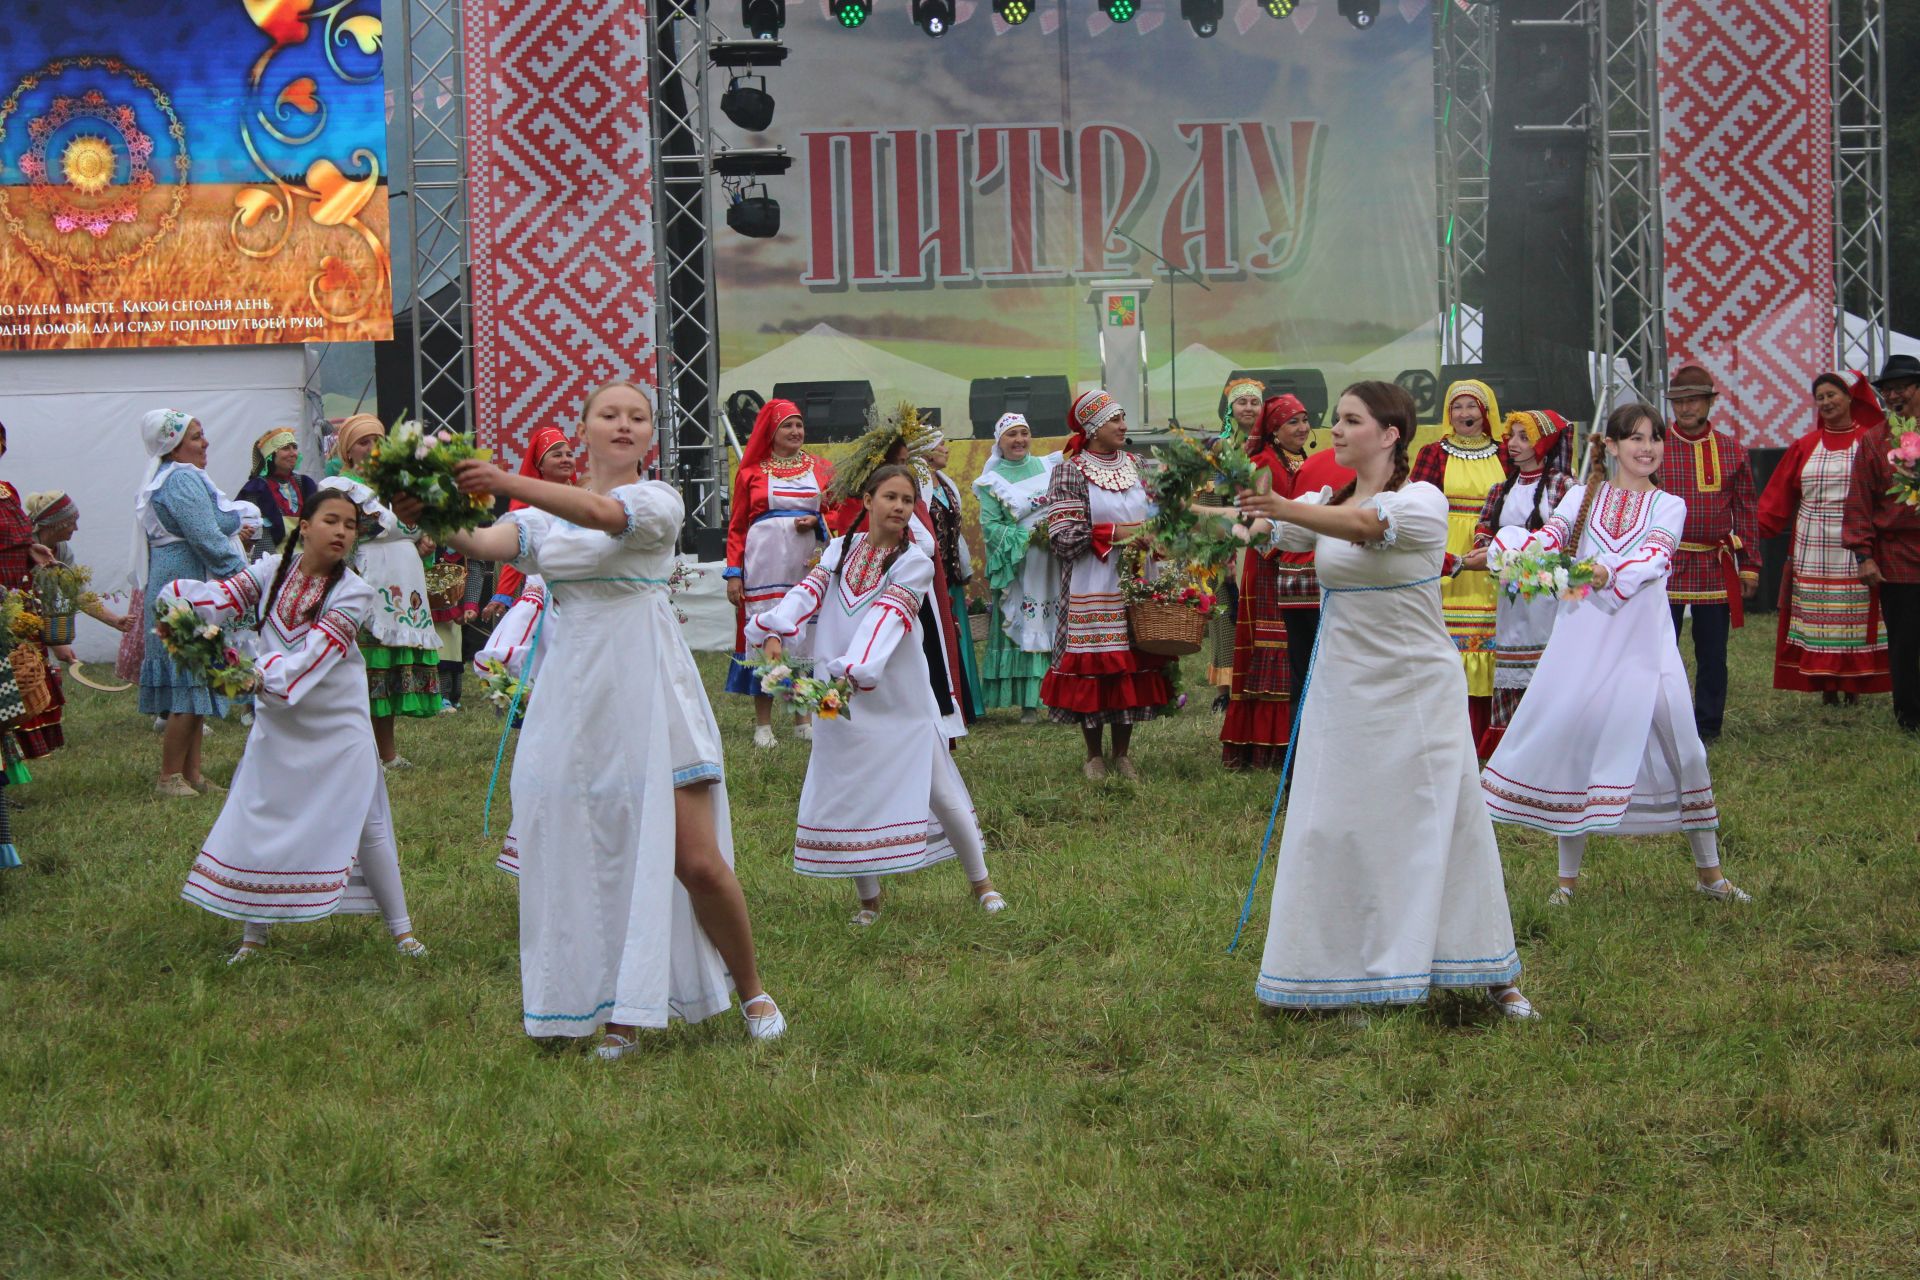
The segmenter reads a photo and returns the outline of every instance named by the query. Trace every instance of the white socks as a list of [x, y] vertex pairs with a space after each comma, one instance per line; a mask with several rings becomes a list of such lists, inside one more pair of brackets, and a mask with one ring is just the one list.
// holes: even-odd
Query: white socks
[[1564, 879], [1573, 879], [1579, 877], [1588, 838], [1585, 834], [1571, 836], [1562, 836], [1558, 838], [1558, 848], [1559, 876]]
[[[1720, 863], [1716, 830], [1692, 830], [1685, 833], [1697, 870], [1707, 870], [1719, 867]], [[1558, 837], [1558, 875], [1564, 879], [1573, 879], [1579, 877], [1587, 842], [1587, 835]]]

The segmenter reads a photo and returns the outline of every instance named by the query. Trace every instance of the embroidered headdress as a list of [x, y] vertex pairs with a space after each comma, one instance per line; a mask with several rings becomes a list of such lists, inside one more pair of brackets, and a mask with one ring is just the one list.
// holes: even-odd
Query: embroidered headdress
[[25, 499], [24, 509], [33, 528], [37, 530], [57, 525], [77, 516], [77, 507], [66, 492], [54, 490], [30, 495]]
[[1123, 407], [1104, 390], [1094, 389], [1080, 393], [1071, 404], [1070, 414], [1074, 432], [1065, 449], [1070, 456], [1084, 449], [1091, 436], [1110, 420], [1124, 413]]
[[1486, 431], [1490, 434], [1496, 430], [1502, 419], [1496, 396], [1490, 386], [1483, 381], [1472, 379], [1463, 379], [1450, 385], [1442, 402], [1442, 415], [1448, 429], [1451, 433], [1451, 408], [1456, 399], [1466, 395], [1478, 402], [1482, 410]]
[[994, 430], [994, 442], [986, 462], [983, 467], [983, 472], [1005, 459], [1001, 447], [1001, 441], [1006, 432], [1016, 427], [1025, 427], [1031, 432], [1031, 425], [1024, 415], [1013, 412], [1004, 413], [997, 421]]
[[273, 455], [286, 446], [297, 444], [297, 438], [292, 429], [285, 427], [275, 427], [261, 435], [252, 445], [251, 474], [262, 477], [270, 475]]
[[158, 459], [173, 451], [185, 436], [194, 420], [191, 414], [176, 409], [156, 409], [143, 414], [140, 427], [143, 446], [149, 458]]

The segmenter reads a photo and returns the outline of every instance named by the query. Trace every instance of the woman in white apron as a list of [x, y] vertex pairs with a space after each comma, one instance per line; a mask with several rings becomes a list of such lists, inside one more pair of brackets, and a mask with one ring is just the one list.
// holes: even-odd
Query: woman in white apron
[[1025, 416], [1009, 412], [996, 423], [994, 447], [973, 486], [980, 503], [982, 540], [986, 551], [988, 585], [993, 593], [988, 642], [981, 668], [985, 708], [1012, 707], [1020, 709], [1022, 723], [1037, 722], [1041, 684], [1048, 669], [1058, 620], [1059, 567], [1043, 537], [1036, 545], [1032, 532], [1045, 520], [1048, 488], [1059, 454], [1037, 457], [1031, 452], [1031, 428]]

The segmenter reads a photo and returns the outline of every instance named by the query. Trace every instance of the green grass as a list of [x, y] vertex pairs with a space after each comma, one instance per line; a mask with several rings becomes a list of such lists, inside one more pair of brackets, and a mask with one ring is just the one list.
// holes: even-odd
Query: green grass
[[[991, 921], [970, 907], [952, 865], [897, 883], [881, 925], [849, 929], [850, 890], [791, 874], [787, 850], [804, 753], [752, 754], [743, 700], [716, 698], [729, 739], [739, 859], [768, 979], [794, 1024], [784, 1043], [752, 1050], [736, 1015], [650, 1037], [641, 1054], [613, 1066], [530, 1042], [519, 1030], [515, 885], [493, 869], [479, 814], [498, 722], [484, 710], [401, 727], [415, 769], [392, 784], [413, 917], [433, 956], [402, 962], [367, 917], [283, 928], [264, 960], [225, 968], [238, 928], [178, 901], [177, 890], [216, 806], [149, 795], [158, 740], [120, 697], [75, 691], [66, 752], [42, 765], [14, 826], [29, 867], [0, 878], [0, 1275], [26, 1276], [650, 1275], [799, 1276], [1912, 1276], [1920, 1267], [1920, 1022], [1914, 743], [1892, 731], [1885, 698], [1842, 711], [1765, 690], [1772, 627], [1765, 617], [1736, 635], [1735, 701], [1714, 758], [1729, 870], [1759, 897], [1751, 910], [1728, 910], [1695, 896], [1684, 841], [1595, 839], [1579, 908], [1550, 911], [1551, 842], [1501, 827], [1514, 920], [1541, 1024], [1510, 1027], [1458, 999], [1381, 1015], [1364, 1025], [1263, 1017], [1252, 996], [1267, 893], [1239, 956], [1223, 954], [1268, 809], [1270, 781], [1223, 774], [1205, 709], [1139, 731], [1143, 785], [1082, 786], [1072, 732], [995, 720], [961, 751], [1011, 912]], [[230, 771], [242, 736], [223, 724], [208, 745], [214, 776]]]

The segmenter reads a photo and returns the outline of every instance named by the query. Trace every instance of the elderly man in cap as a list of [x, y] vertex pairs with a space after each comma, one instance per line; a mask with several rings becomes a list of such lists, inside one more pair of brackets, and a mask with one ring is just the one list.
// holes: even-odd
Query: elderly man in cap
[[1709, 419], [1717, 391], [1710, 373], [1699, 365], [1686, 365], [1676, 370], [1665, 393], [1673, 415], [1660, 472], [1661, 487], [1685, 500], [1688, 513], [1667, 589], [1677, 638], [1691, 608], [1696, 662], [1695, 721], [1702, 740], [1712, 742], [1722, 731], [1728, 683], [1727, 648], [1731, 628], [1744, 625], [1744, 604], [1758, 589], [1756, 493], [1747, 450], [1729, 429], [1715, 427]]
[[1885, 629], [1895, 717], [1902, 730], [1920, 734], [1920, 511], [1889, 496], [1894, 471], [1887, 453], [1898, 433], [1915, 430], [1915, 418], [1920, 412], [1920, 360], [1910, 355], [1892, 355], [1875, 382], [1892, 415], [1885, 429], [1870, 434], [1855, 455], [1853, 478], [1843, 516], [1842, 543], [1858, 560], [1860, 581], [1879, 588], [1882, 619]]

